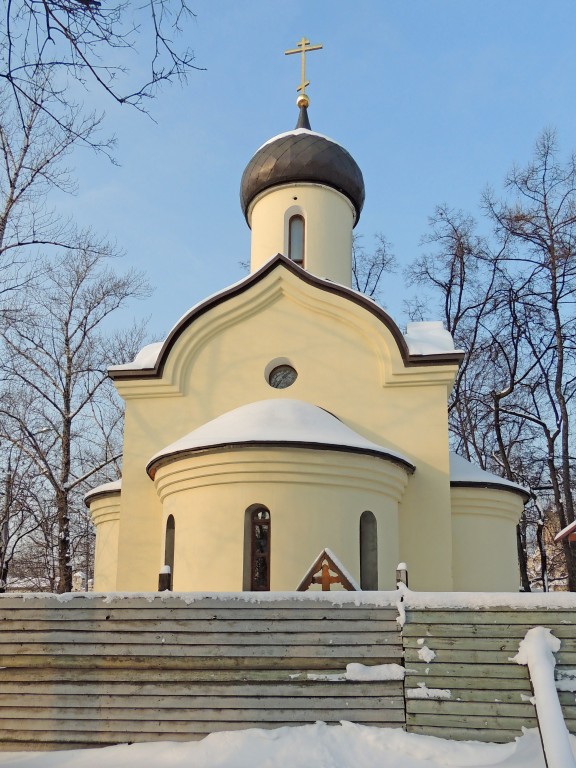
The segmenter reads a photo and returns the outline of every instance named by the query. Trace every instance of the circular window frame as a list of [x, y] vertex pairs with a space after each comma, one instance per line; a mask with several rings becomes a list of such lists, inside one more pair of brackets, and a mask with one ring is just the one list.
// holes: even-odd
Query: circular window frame
[[[292, 361], [287, 358], [276, 358], [268, 363], [264, 372], [266, 383], [274, 389], [286, 389], [293, 386], [299, 374], [296, 368], [293, 364]], [[284, 368], [289, 369], [294, 373], [292, 380], [285, 386], [277, 386], [273, 384], [271, 380], [274, 373], [278, 368]]]

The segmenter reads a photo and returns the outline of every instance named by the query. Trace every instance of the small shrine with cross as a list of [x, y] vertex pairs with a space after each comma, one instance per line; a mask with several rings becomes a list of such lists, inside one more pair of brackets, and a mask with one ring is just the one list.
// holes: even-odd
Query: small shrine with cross
[[[95, 589], [99, 591], [149, 591], [162, 586], [181, 591], [293, 591], [305, 589], [394, 589], [398, 562], [408, 563], [412, 588], [431, 590], [516, 590], [516, 525], [527, 495], [521, 487], [483, 471], [449, 450], [447, 401], [462, 355], [440, 322], [414, 322], [402, 330], [383, 308], [356, 290], [352, 282], [352, 237], [365, 203], [365, 186], [361, 169], [346, 148], [323, 133], [338, 134], [338, 125], [323, 125], [321, 134], [310, 127], [306, 54], [323, 48], [303, 37], [286, 55], [301, 54], [296, 127], [286, 132], [286, 116], [278, 115], [278, 135], [268, 139], [253, 128], [255, 150], [240, 180], [240, 209], [251, 232], [249, 275], [192, 307], [173, 327], [166, 338], [144, 348], [133, 361], [120, 361], [108, 371], [126, 406], [123, 477], [93, 490], [85, 497], [96, 527]], [[223, 225], [232, 212], [221, 211]]]

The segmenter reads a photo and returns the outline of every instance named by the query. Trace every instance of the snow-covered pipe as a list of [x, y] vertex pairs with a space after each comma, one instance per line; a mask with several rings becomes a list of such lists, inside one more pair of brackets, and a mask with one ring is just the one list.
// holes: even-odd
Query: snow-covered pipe
[[548, 768], [576, 768], [576, 763], [571, 749], [569, 733], [565, 724], [555, 684], [554, 673], [556, 662], [554, 655], [560, 648], [561, 644], [560, 640], [553, 636], [550, 629], [542, 627], [535, 627], [529, 630], [520, 644], [518, 653], [512, 660], [519, 664], [528, 666], [531, 681], [534, 693], [534, 700], [543, 747]]

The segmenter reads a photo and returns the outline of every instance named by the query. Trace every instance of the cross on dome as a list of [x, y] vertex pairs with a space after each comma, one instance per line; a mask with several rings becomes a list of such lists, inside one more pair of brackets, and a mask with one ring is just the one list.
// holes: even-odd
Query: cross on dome
[[297, 48], [285, 51], [285, 55], [297, 54], [301, 54], [301, 83], [297, 88], [297, 90], [300, 94], [297, 100], [297, 104], [299, 107], [308, 106], [309, 100], [305, 91], [310, 82], [306, 78], [305, 68], [306, 64], [306, 53], [311, 51], [318, 50], [323, 48], [323, 44], [310, 45], [310, 41], [303, 37], [297, 44]]

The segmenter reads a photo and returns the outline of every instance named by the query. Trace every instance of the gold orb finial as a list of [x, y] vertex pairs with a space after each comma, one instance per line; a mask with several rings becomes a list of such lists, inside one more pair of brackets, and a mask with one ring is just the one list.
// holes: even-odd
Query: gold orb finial
[[310, 45], [310, 41], [303, 37], [297, 44], [297, 48], [295, 49], [285, 51], [285, 55], [297, 54], [301, 54], [301, 84], [296, 88], [300, 95], [297, 100], [297, 105], [300, 107], [309, 105], [309, 100], [306, 94], [306, 88], [310, 83], [306, 79], [305, 67], [306, 61], [306, 52], [317, 50], [324, 48], [322, 44], [314, 45]]

